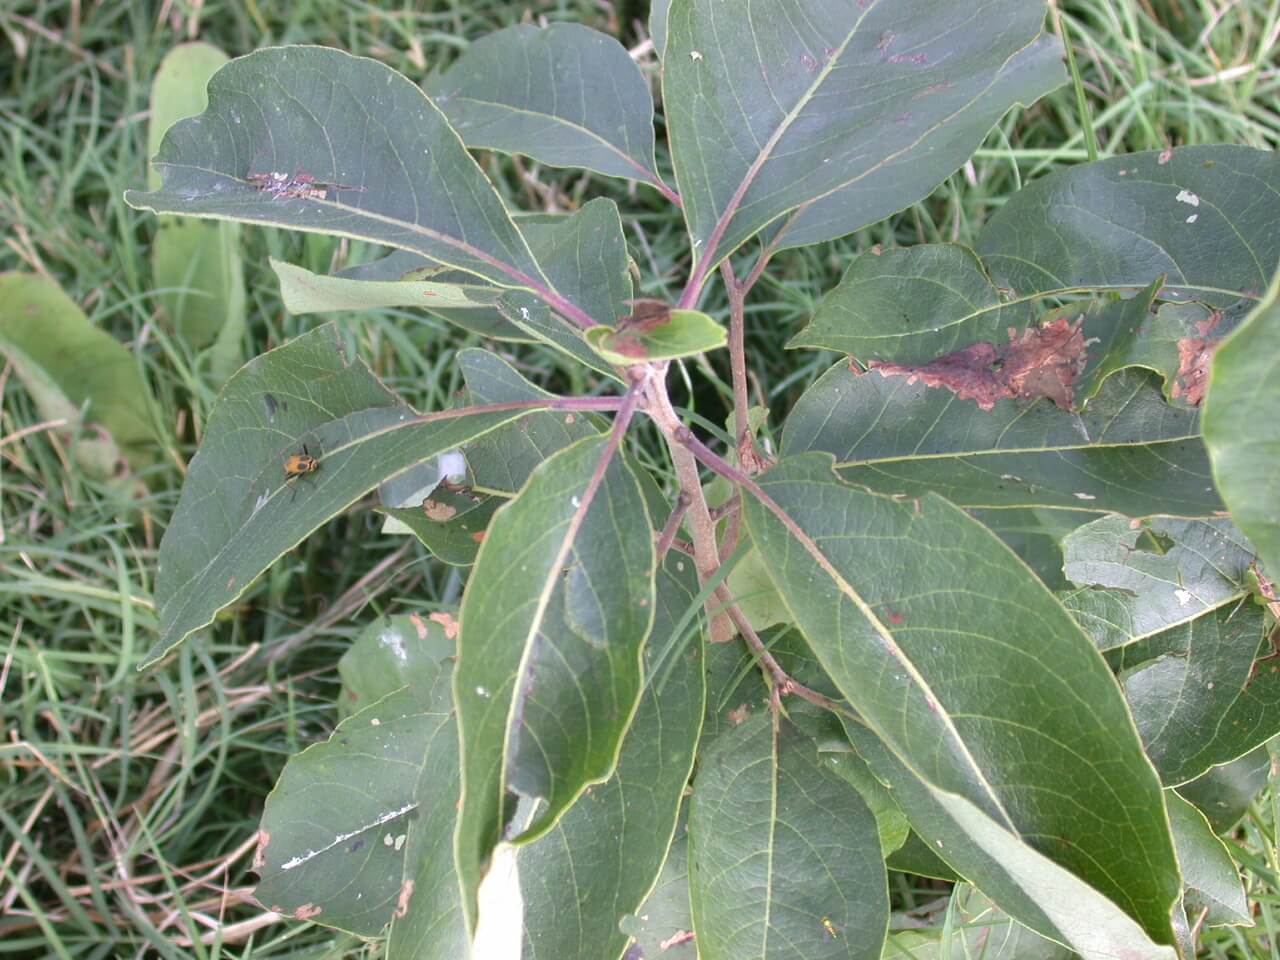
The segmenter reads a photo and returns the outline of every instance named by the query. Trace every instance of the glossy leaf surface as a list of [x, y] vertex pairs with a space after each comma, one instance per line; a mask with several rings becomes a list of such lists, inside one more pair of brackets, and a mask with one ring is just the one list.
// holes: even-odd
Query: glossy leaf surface
[[587, 488], [605, 453], [606, 439], [586, 438], [548, 459], [533, 473], [520, 495], [495, 516], [469, 579], [461, 610], [461, 636], [455, 684], [463, 757], [463, 801], [456, 839], [457, 861], [468, 912], [491, 851], [502, 837], [507, 791], [546, 801], [521, 835], [527, 843], [549, 830], [587, 785], [608, 778], [616, 762], [621, 741], [635, 710], [642, 687], [641, 652], [654, 616], [654, 553], [646, 504], [630, 468], [617, 456], [609, 461], [595, 496], [587, 501]]
[[[809, 456], [784, 460], [759, 480], [764, 494], [792, 519], [788, 525], [753, 497], [746, 497], [747, 526], [786, 602], [829, 675], [866, 722], [930, 788], [962, 796], [986, 817], [1118, 903], [1158, 941], [1170, 941], [1169, 909], [1179, 887], [1158, 781], [1144, 755], [1119, 691], [1102, 658], [1048, 590], [981, 525], [936, 495], [904, 503], [848, 486], [834, 474], [829, 457]], [[1069, 802], [1058, 790], [1064, 776], [1075, 786]]]
[[973, 6], [942, 7], [920, 0], [904, 3], [779, 0], [738, 9], [705, 0], [672, 0], [667, 20], [663, 92], [674, 166], [697, 259], [706, 269], [778, 217], [791, 215], [782, 232], [785, 245], [811, 243], [847, 234], [913, 203], [961, 165], [998, 118], [1017, 102], [1030, 103], [1063, 81], [1058, 44], [1040, 35], [1045, 9], [1038, 3], [992, 0]]
[[875, 819], [853, 786], [820, 763], [815, 745], [786, 720], [762, 710], [714, 739], [703, 751], [691, 799], [689, 880], [698, 953], [702, 960], [725, 960], [746, 956], [772, 960], [780, 958], [879, 958], [888, 920], [888, 896]]
[[648, 84], [624, 48], [613, 37], [577, 24], [557, 23], [544, 28], [523, 24], [497, 31], [473, 43], [447, 71], [430, 79], [425, 88], [468, 146], [526, 155], [554, 166], [586, 168], [606, 175], [655, 183], [659, 181], [654, 165], [653, 106]]

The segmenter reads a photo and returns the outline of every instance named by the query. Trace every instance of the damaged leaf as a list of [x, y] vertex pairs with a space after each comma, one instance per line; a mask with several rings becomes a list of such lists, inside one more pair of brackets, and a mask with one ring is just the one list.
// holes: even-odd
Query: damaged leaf
[[1203, 400], [1207, 389], [1210, 368], [1213, 356], [1220, 341], [1200, 338], [1186, 338], [1178, 341], [1179, 359], [1179, 367], [1176, 379], [1171, 392], [1173, 397], [1184, 397], [1191, 406], [1199, 406]]
[[952, 352], [922, 367], [872, 361], [867, 366], [885, 376], [905, 376], [908, 383], [923, 382], [928, 386], [950, 390], [962, 399], [973, 399], [983, 411], [991, 411], [998, 400], [1049, 398], [1061, 409], [1072, 409], [1073, 388], [1087, 361], [1086, 342], [1081, 330], [1081, 320], [1071, 321], [1063, 316], [1040, 325], [1029, 327], [1020, 332], [1009, 328], [1010, 343], [1001, 347], [982, 341]]
[[707, 315], [698, 311], [673, 309], [663, 301], [641, 300], [633, 303], [633, 312], [613, 328], [598, 327], [586, 332], [587, 342], [602, 356], [614, 363], [625, 365], [646, 361], [657, 361], [695, 355], [722, 347], [726, 341], [726, 331]]

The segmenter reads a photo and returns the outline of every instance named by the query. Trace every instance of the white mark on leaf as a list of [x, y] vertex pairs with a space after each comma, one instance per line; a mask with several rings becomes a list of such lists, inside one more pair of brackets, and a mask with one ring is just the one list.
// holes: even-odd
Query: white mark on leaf
[[1177, 195], [1176, 201], [1188, 204], [1192, 206], [1198, 206], [1200, 202], [1200, 198], [1194, 193], [1183, 188]]
[[1186, 218], [1186, 223], [1190, 224], [1195, 223], [1198, 218], [1198, 214], [1192, 214]]
[[366, 831], [377, 827], [406, 814], [417, 807], [417, 802], [411, 802], [397, 809], [385, 812], [377, 817], [373, 822], [349, 832], [339, 834], [328, 844], [316, 850], [310, 850], [285, 862], [281, 867], [281, 871], [288, 871], [304, 864], [318, 856], [340, 845]]
[[490, 692], [483, 686], [478, 686], [474, 689], [477, 695], [483, 698], [487, 698], [490, 696]]
[[1078, 499], [1088, 501], [1097, 500], [1096, 496], [1081, 492], [1075, 492], [1073, 495]]
[[399, 632], [394, 630], [389, 630], [379, 635], [379, 644], [390, 649], [394, 656], [402, 663], [406, 663], [408, 658], [406, 650], [404, 646], [403, 639]]
[[1174, 592], [1177, 600], [1180, 606], [1185, 606], [1192, 600], [1192, 594], [1186, 590], [1180, 589], [1176, 589]]
[[694, 50], [690, 50], [690, 59], [695, 62], [699, 62], [703, 59], [703, 55], [700, 51]]
[[375, 717], [370, 720], [372, 726], [379, 726], [381, 722], [380, 719]]

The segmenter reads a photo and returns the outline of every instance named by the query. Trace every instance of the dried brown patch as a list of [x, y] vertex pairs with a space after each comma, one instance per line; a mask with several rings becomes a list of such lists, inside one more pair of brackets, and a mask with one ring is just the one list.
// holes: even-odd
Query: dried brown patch
[[672, 936], [660, 942], [659, 946], [662, 951], [666, 951], [674, 947], [693, 941], [696, 938], [694, 932], [681, 930], [677, 932]]
[[322, 908], [309, 903], [299, 906], [293, 915], [300, 920], [309, 920], [321, 914]]
[[429, 498], [423, 501], [423, 511], [429, 519], [435, 522], [445, 522], [453, 518], [458, 512], [455, 507], [443, 502]]
[[931, 387], [950, 390], [962, 399], [973, 399], [982, 410], [990, 410], [1001, 399], [1049, 397], [1059, 408], [1070, 409], [1073, 401], [1073, 387], [1087, 361], [1086, 342], [1081, 331], [1082, 318], [1073, 323], [1062, 316], [1043, 325], [1030, 327], [1020, 333], [1009, 329], [1010, 343], [1001, 348], [983, 340], [945, 355], [925, 365], [912, 366], [870, 361], [867, 369], [877, 369], [882, 376], [905, 376], [909, 383], [920, 381]]
[[735, 725], [739, 725], [747, 719], [750, 713], [750, 704], [744, 701], [741, 705], [728, 712], [727, 716]]
[[1178, 372], [1171, 390], [1171, 395], [1176, 398], [1182, 396], [1191, 406], [1199, 406], [1203, 401], [1208, 382], [1210, 367], [1213, 356], [1220, 341], [1202, 338], [1186, 338], [1178, 341], [1180, 363]]
[[1173, 148], [1165, 148], [1158, 156], [1158, 165], [1165, 165], [1169, 163], [1173, 156]]
[[477, 543], [482, 543], [486, 537], [486, 531], [477, 531], [470, 536], [472, 540]]
[[453, 640], [458, 636], [459, 628], [458, 620], [451, 614], [444, 612], [434, 612], [429, 615], [430, 620], [440, 624], [444, 629], [447, 639]]
[[260, 873], [265, 866], [265, 853], [270, 840], [270, 833], [260, 830], [257, 835], [257, 845], [252, 865], [253, 870]]
[[427, 636], [428, 630], [427, 624], [418, 613], [411, 613], [409, 617], [418, 635], [420, 640], [425, 640]]
[[407, 915], [409, 901], [412, 895], [414, 888], [414, 880], [406, 880], [400, 889], [394, 914], [395, 918], [402, 919]]

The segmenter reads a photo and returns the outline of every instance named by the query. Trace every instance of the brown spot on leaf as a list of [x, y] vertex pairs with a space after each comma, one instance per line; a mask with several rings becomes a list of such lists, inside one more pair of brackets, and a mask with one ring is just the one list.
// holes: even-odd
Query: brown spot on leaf
[[677, 932], [670, 937], [660, 942], [659, 946], [662, 951], [666, 951], [674, 947], [693, 941], [696, 938], [694, 932], [682, 930]]
[[397, 903], [394, 913], [395, 918], [402, 919], [407, 915], [409, 901], [412, 895], [414, 888], [414, 881], [410, 879], [405, 881], [399, 892]]
[[323, 909], [313, 904], [307, 903], [298, 907], [294, 914], [295, 917], [300, 920], [309, 920], [321, 914]]
[[423, 509], [427, 517], [434, 522], [446, 522], [455, 516], [458, 512], [456, 508], [444, 502], [429, 498], [423, 501]]
[[905, 617], [900, 613], [889, 611], [887, 614], [887, 620], [892, 625], [900, 625], [905, 621]]
[[575, 414], [571, 412], [565, 415], [564, 421], [566, 425], [571, 425], [575, 423], [577, 418]]
[[1207, 385], [1212, 357], [1220, 341], [1200, 338], [1186, 338], [1178, 341], [1180, 363], [1179, 370], [1171, 391], [1173, 397], [1183, 397], [1191, 406], [1198, 406], [1202, 403]]
[[413, 613], [408, 616], [418, 635], [420, 640], [425, 640], [428, 633], [428, 627], [426, 623], [419, 614]]
[[1047, 397], [1062, 409], [1071, 409], [1074, 384], [1087, 362], [1086, 345], [1081, 329], [1082, 318], [1072, 323], [1063, 316], [1040, 326], [1031, 326], [1020, 333], [1009, 329], [1010, 343], [999, 349], [991, 342], [981, 341], [947, 354], [925, 365], [912, 366], [870, 361], [867, 369], [877, 369], [882, 376], [905, 376], [910, 384], [921, 380], [926, 386], [950, 390], [962, 399], [973, 399], [982, 410], [992, 410], [996, 401], [1004, 399]]
[[1222, 313], [1219, 311], [1214, 311], [1207, 319], [1196, 322], [1195, 327], [1202, 337], [1206, 337], [1218, 326], [1222, 319]]
[[878, 257], [882, 255], [883, 251], [883, 245], [879, 243], [873, 245], [870, 249], [871, 254]]
[[1173, 156], [1173, 150], [1171, 147], [1163, 149], [1158, 156], [1158, 165], [1165, 165], [1169, 163]]
[[748, 702], [744, 702], [736, 708], [728, 712], [727, 716], [735, 725], [739, 725], [747, 719], [750, 713], [750, 706]]
[[257, 836], [257, 846], [251, 868], [260, 873], [265, 866], [265, 853], [270, 840], [270, 833], [260, 830]]
[[459, 631], [459, 624], [457, 619], [452, 615], [446, 612], [434, 612], [429, 615], [429, 619], [434, 622], [438, 623], [443, 627], [446, 637], [451, 640], [456, 639]]
[[470, 536], [472, 540], [477, 543], [482, 543], [485, 539], [486, 535], [486, 531], [477, 531]]
[[919, 99], [925, 97], [931, 96], [951, 88], [954, 84], [949, 81], [937, 83], [928, 86], [914, 94], [912, 99]]

